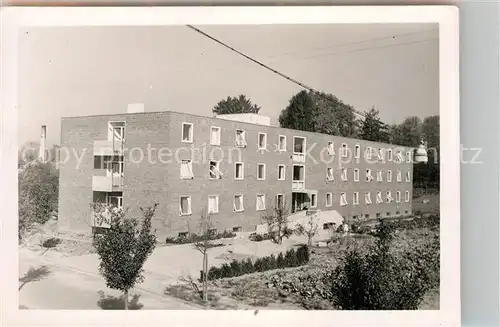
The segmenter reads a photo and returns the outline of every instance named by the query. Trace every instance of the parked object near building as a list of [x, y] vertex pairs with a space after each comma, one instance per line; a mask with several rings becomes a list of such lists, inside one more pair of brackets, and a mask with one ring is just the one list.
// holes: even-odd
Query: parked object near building
[[[60, 167], [59, 221], [67, 229], [91, 232], [91, 203], [98, 202], [129, 208], [132, 215], [140, 215], [139, 208], [159, 203], [153, 225], [159, 235], [177, 236], [196, 231], [201, 211], [208, 210], [215, 230], [255, 231], [257, 226], [262, 224], [261, 217], [269, 206], [285, 202], [290, 205], [291, 218], [304, 210], [321, 212], [321, 227], [340, 224], [339, 219], [368, 219], [407, 215], [411, 214], [413, 149], [363, 140], [281, 128], [270, 125], [268, 118], [253, 114], [239, 114], [232, 117], [208, 117], [176, 112], [145, 112], [137, 103], [131, 113], [108, 115], [63, 118], [61, 126], [61, 147], [72, 148], [81, 158], [70, 156]], [[332, 221], [322, 220], [331, 213]]]

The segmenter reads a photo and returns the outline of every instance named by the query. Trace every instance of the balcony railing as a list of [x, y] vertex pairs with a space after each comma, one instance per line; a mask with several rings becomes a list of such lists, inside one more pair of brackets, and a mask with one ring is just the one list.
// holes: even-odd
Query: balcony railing
[[96, 140], [93, 144], [93, 154], [97, 156], [106, 155], [112, 156], [115, 155], [123, 155], [123, 141], [121, 140]]
[[298, 162], [305, 163], [305, 159], [306, 155], [305, 153], [294, 152], [293, 155], [293, 160], [294, 162]]
[[119, 191], [123, 191], [123, 176], [114, 174], [115, 175], [103, 176], [93, 176], [92, 183], [92, 187], [93, 191], [110, 192]]
[[292, 182], [292, 191], [304, 191], [305, 189], [305, 181], [301, 181], [295, 180], [293, 181]]

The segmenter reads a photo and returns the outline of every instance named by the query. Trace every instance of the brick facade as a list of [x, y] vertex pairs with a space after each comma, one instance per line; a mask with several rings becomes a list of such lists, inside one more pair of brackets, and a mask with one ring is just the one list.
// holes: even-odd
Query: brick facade
[[[125, 121], [123, 206], [130, 209], [130, 214], [139, 215], [139, 207], [160, 203], [153, 224], [159, 235], [176, 235], [180, 232], [195, 231], [202, 210], [207, 209], [208, 195], [217, 195], [219, 199], [219, 212], [212, 215], [212, 221], [218, 230], [240, 227], [244, 230], [251, 230], [261, 223], [262, 212], [256, 210], [256, 194], [264, 194], [267, 199], [267, 207], [272, 206], [277, 194], [284, 194], [287, 202], [291, 205], [293, 165], [298, 163], [293, 161], [293, 136], [306, 137], [306, 150], [310, 155], [305, 155], [305, 190], [317, 192], [317, 210], [336, 210], [344, 217], [366, 217], [370, 218], [411, 214], [412, 182], [413, 162], [407, 160], [408, 148], [401, 148], [404, 162], [396, 163], [397, 151], [394, 145], [384, 144], [321, 134], [173, 112], [160, 112], [62, 118], [61, 145], [64, 150], [61, 154], [59, 220], [69, 229], [90, 232], [91, 203], [95, 197], [93, 192], [92, 177], [103, 173], [94, 167], [93, 141], [108, 139], [108, 121]], [[374, 151], [370, 162], [365, 158], [366, 147], [393, 149], [392, 161], [388, 161], [385, 152], [385, 162], [376, 159], [377, 155]], [[192, 159], [193, 179], [180, 179], [180, 160]], [[191, 196], [192, 215], [179, 215], [179, 200], [181, 196]], [[209, 179], [209, 159], [220, 160], [219, 168], [223, 175], [221, 179]], [[182, 122], [192, 124], [193, 136], [192, 143], [182, 142]], [[243, 148], [234, 148], [236, 129], [244, 130], [247, 145]], [[210, 145], [210, 126], [220, 127], [220, 146]], [[243, 194], [244, 212], [233, 212], [233, 198], [235, 194]], [[244, 177], [241, 181], [234, 178], [236, 161], [244, 163]], [[267, 150], [258, 150], [258, 133], [267, 133]], [[257, 180], [257, 166], [260, 162], [266, 165], [265, 180]], [[276, 151], [279, 135], [286, 136], [286, 151]], [[280, 164], [286, 167], [285, 180], [278, 180], [278, 168]], [[327, 166], [333, 168], [335, 181], [326, 181]], [[326, 149], [328, 142], [334, 142], [335, 156], [329, 156]], [[348, 146], [348, 157], [341, 160], [341, 147], [344, 142]], [[347, 195], [348, 205], [340, 206], [340, 196], [344, 191]], [[332, 206], [326, 207], [326, 193], [333, 193]], [[367, 169], [371, 169], [373, 180], [368, 183], [365, 178]], [[356, 144], [360, 146], [360, 159], [353, 158]], [[383, 182], [377, 182], [377, 169], [383, 170]], [[359, 192], [359, 204], [353, 205], [353, 192]], [[370, 192], [372, 204], [365, 204], [365, 192]], [[383, 203], [376, 203], [376, 195], [378, 191], [382, 192]], [[347, 169], [347, 181], [340, 180], [343, 167]], [[391, 191], [393, 200], [390, 204], [386, 200], [386, 191]], [[359, 169], [359, 181], [354, 181], [354, 169]], [[387, 170], [392, 170], [392, 182], [387, 181]], [[401, 170], [402, 182], [397, 181], [397, 170]], [[401, 197], [400, 202], [396, 202], [396, 194], [399, 190]], [[410, 172], [410, 182], [406, 180], [406, 172]], [[77, 166], [77, 155], [81, 157], [81, 163]], [[405, 192], [408, 192], [409, 202], [405, 201]]]

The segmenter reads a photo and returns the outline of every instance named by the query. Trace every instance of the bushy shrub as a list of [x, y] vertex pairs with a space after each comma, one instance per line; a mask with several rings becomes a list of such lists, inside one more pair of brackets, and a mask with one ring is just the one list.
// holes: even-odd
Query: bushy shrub
[[[255, 272], [262, 272], [279, 268], [294, 267], [300, 266], [306, 264], [310, 258], [309, 250], [307, 246], [303, 245], [295, 251], [294, 249], [288, 250], [284, 256], [281, 252], [277, 257], [273, 255], [256, 259], [254, 263], [249, 259], [238, 261], [234, 260], [229, 264], [225, 263], [220, 267], [211, 267], [208, 272], [208, 280], [213, 280], [222, 278], [235, 277]], [[200, 270], [200, 281], [203, 277], [203, 272]]]
[[47, 248], [53, 248], [57, 246], [57, 245], [61, 243], [61, 240], [58, 238], [53, 237], [48, 239], [47, 239], [42, 242], [42, 247]]
[[194, 243], [202, 241], [211, 240], [216, 240], [226, 238], [231, 238], [236, 237], [236, 234], [230, 231], [226, 230], [222, 232], [209, 232], [207, 236], [202, 235], [198, 235], [195, 233], [191, 233], [186, 236], [180, 236], [176, 238], [170, 237], [165, 238], [165, 244], [183, 244]]
[[439, 240], [434, 240], [430, 246], [401, 253], [390, 252], [390, 246], [394, 236], [395, 224], [387, 221], [381, 221], [377, 228], [375, 245], [371, 246], [366, 253], [362, 253], [355, 249], [349, 250], [339, 266], [335, 269], [330, 277], [332, 298], [332, 303], [342, 309], [347, 310], [410, 310], [417, 309], [425, 293], [438, 283], [435, 276], [435, 270], [439, 274], [439, 255]]
[[271, 240], [272, 238], [272, 236], [268, 234], [262, 234], [264, 235], [253, 233], [249, 236], [250, 241], [259, 242], [267, 240]]

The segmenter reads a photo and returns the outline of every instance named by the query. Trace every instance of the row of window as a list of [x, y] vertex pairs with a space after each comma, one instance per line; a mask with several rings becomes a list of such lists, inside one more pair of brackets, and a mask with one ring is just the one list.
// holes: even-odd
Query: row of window
[[[386, 157], [388, 161], [405, 162], [403, 150], [397, 149], [393, 157], [393, 149], [389, 149], [381, 148], [377, 150], [372, 147], [368, 146], [365, 149], [365, 159], [372, 159], [373, 154], [377, 156], [379, 160], [385, 160]], [[189, 143], [193, 142], [193, 123], [182, 122], [182, 142]], [[293, 153], [306, 153], [306, 137], [293, 136]], [[221, 128], [217, 126], [210, 126], [210, 145], [221, 146]], [[246, 132], [241, 129], [236, 129], [234, 147], [246, 147], [247, 143]], [[259, 150], [266, 150], [268, 146], [267, 141], [267, 133], [263, 132], [258, 132], [257, 144]], [[278, 135], [276, 147], [277, 151], [286, 151], [287, 143], [287, 139], [285, 135]], [[350, 149], [346, 143], [342, 143], [340, 150], [342, 157], [348, 157]], [[329, 155], [335, 155], [335, 146], [332, 140], [325, 145]], [[354, 148], [354, 158], [360, 158], [361, 154], [361, 144], [356, 144]], [[406, 162], [412, 162], [412, 151], [406, 151]]]
[[[182, 179], [193, 179], [194, 175], [192, 167], [192, 160], [181, 160], [180, 177]], [[220, 162], [216, 161], [209, 161], [209, 179], [221, 179], [224, 175], [220, 170]], [[293, 180], [301, 181], [305, 180], [305, 165], [293, 165]], [[234, 180], [244, 180], [244, 162], [236, 162], [234, 165]], [[266, 180], [266, 163], [258, 163], [256, 175], [258, 180]], [[277, 180], [286, 180], [286, 165], [280, 163], [277, 168]], [[335, 181], [335, 176], [334, 169], [330, 167], [327, 167], [326, 172], [326, 181]], [[343, 181], [348, 181], [348, 169], [343, 167], [340, 171], [340, 179]], [[366, 182], [370, 182], [374, 179], [371, 169], [366, 169], [365, 174], [365, 178]], [[360, 170], [356, 168], [353, 171], [353, 180], [358, 183], [360, 179]], [[382, 168], [381, 169], [376, 170], [376, 178], [378, 182], [384, 181]], [[396, 173], [396, 182], [402, 182], [403, 178], [403, 172], [399, 169]], [[386, 181], [391, 183], [393, 179], [392, 170], [387, 170], [386, 175]], [[411, 171], [405, 171], [405, 182], [411, 182]]]
[[[386, 191], [384, 200], [382, 191], [377, 191], [375, 197], [375, 203], [380, 204], [385, 202], [390, 203], [394, 202], [398, 203], [402, 202], [400, 190], [395, 192], [395, 198], [392, 197], [392, 191]], [[192, 215], [191, 204], [191, 196], [181, 196], [179, 200], [179, 205], [180, 215]], [[219, 213], [219, 195], [208, 195], [208, 214]], [[237, 194], [233, 196], [233, 212], [240, 212], [244, 211], [243, 194]], [[256, 194], [256, 211], [261, 211], [266, 210], [266, 201], [265, 194]], [[340, 202], [340, 206], [346, 206], [350, 203], [346, 192], [341, 192], [339, 198]], [[329, 192], [325, 196], [325, 207], [333, 207], [333, 193]], [[318, 198], [317, 193], [312, 193], [310, 197], [310, 207], [314, 208], [318, 206]], [[360, 197], [359, 192], [352, 192], [352, 205], [360, 205]], [[364, 197], [364, 203], [368, 205], [372, 204], [371, 192], [365, 192]], [[276, 197], [276, 205], [278, 206], [284, 204], [284, 195], [279, 193]], [[410, 195], [409, 191], [405, 191], [404, 202], [410, 202]]]

